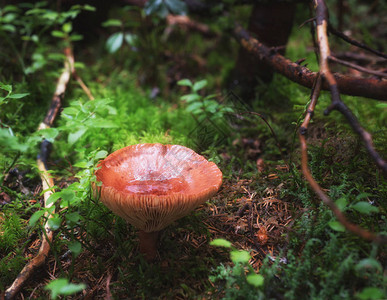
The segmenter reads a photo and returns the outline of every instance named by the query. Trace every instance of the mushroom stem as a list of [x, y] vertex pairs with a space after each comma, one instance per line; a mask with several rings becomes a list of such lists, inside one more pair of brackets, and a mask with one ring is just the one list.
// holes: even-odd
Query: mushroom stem
[[140, 246], [140, 251], [148, 262], [155, 260], [157, 256], [157, 248], [159, 239], [160, 231], [148, 232], [146, 232], [142, 230], [141, 229], [138, 233], [139, 240]]

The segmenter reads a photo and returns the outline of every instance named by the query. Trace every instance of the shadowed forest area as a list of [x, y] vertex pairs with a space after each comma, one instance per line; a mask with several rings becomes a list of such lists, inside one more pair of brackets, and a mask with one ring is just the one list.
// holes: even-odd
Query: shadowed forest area
[[[203, 1], [199, 0], [25, 1], [0, 1], [0, 299], [387, 299], [387, 224], [386, 220], [387, 196], [387, 0], [293, 0], [259, 1], [239, 0]], [[110, 178], [112, 172], [120, 167], [123, 173]], [[176, 215], [157, 210], [164, 205]], [[148, 212], [151, 216], [145, 222], [140, 218]], [[141, 207], [125, 206], [129, 203], [140, 203]]]

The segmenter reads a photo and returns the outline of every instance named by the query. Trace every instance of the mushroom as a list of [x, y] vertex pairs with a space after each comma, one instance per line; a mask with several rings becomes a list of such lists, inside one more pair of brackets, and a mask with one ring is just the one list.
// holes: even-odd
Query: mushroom
[[192, 150], [186, 147], [178, 145], [165, 145], [157, 144], [139, 144], [126, 147], [112, 153], [98, 164], [99, 168], [96, 172], [97, 181], [101, 181], [102, 185], [98, 187], [94, 184], [94, 190], [99, 193], [101, 202], [116, 214], [134, 226], [139, 229], [140, 251], [149, 262], [156, 258], [159, 232], [174, 221], [188, 214], [215, 194], [218, 190], [222, 182], [222, 174], [217, 166]]

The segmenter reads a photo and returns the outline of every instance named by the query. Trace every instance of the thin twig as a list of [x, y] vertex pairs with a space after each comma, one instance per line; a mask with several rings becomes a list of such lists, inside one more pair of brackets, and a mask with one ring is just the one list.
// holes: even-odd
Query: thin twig
[[329, 197], [325, 193], [320, 186], [314, 179], [308, 167], [308, 158], [306, 138], [307, 129], [310, 121], [313, 116], [314, 110], [318, 100], [319, 95], [321, 88], [321, 77], [318, 77], [318, 80], [314, 89], [312, 93], [311, 100], [308, 106], [304, 120], [301, 126], [299, 132], [299, 137], [301, 145], [302, 160], [301, 161], [302, 167], [302, 171], [305, 177], [315, 192], [323, 202], [325, 204], [330, 208], [338, 220], [346, 229], [359, 236], [367, 240], [374, 241], [380, 243], [387, 243], [387, 237], [385, 236], [376, 235], [348, 221], [341, 211]]
[[346, 61], [342, 60], [331, 55], [327, 58], [332, 61], [340, 64], [346, 66], [364, 73], [366, 73], [381, 77], [387, 78], [387, 73], [371, 70], [360, 66]]
[[328, 82], [331, 93], [331, 97], [332, 101], [330, 106], [323, 112], [327, 116], [332, 110], [336, 110], [344, 115], [354, 131], [358, 134], [363, 141], [368, 152], [377, 165], [383, 172], [387, 173], [387, 163], [374, 148], [371, 134], [369, 133], [362, 127], [357, 119], [350, 109], [342, 102], [340, 95], [338, 86], [335, 78], [331, 72], [328, 64], [328, 60], [330, 56], [330, 52], [327, 31], [327, 9], [324, 0], [315, 0], [317, 20], [317, 30], [318, 42], [320, 46], [320, 72], [324, 79]]
[[337, 30], [330, 24], [328, 24], [328, 31], [347, 42], [353, 45], [368, 51], [374, 54], [387, 59], [387, 54], [384, 53], [374, 49], [368, 46], [349, 37], [343, 33]]
[[[387, 236], [377, 235], [362, 228], [348, 221], [344, 215], [331, 199], [326, 194], [314, 179], [308, 167], [308, 162], [307, 145], [305, 135], [316, 105], [321, 88], [321, 81], [317, 81], [314, 89], [311, 98], [304, 121], [300, 127], [299, 136], [301, 147], [302, 158], [301, 162], [302, 166], [302, 172], [314, 191], [323, 202], [325, 204], [330, 208], [340, 223], [349, 231], [367, 240], [373, 241], [377, 243], [387, 243]], [[328, 64], [328, 59], [330, 51], [329, 46], [326, 29], [327, 27], [327, 10], [323, 0], [315, 0], [317, 20], [317, 31], [320, 54], [320, 73], [328, 82], [331, 88], [332, 102], [341, 102], [340, 96], [335, 79], [330, 72]]]
[[74, 68], [73, 76], [74, 78], [78, 83], [84, 91], [87, 96], [88, 96], [89, 100], [93, 100], [95, 99], [90, 90], [84, 83], [83, 81], [78, 75]]
[[[38, 131], [43, 129], [50, 128], [59, 112], [64, 94], [71, 76], [73, 75], [87, 95], [91, 101], [94, 99], [90, 91], [80, 78], [76, 73], [73, 53], [71, 47], [66, 47], [64, 51], [66, 58], [64, 64], [64, 69], [58, 80], [48, 113], [38, 127]], [[44, 225], [44, 230], [41, 245], [37, 256], [30, 260], [22, 270], [11, 286], [6, 290], [5, 299], [13, 299], [25, 283], [37, 268], [44, 264], [50, 249], [50, 244], [53, 238], [53, 233], [48, 225], [48, 219], [52, 217], [55, 212], [54, 206], [49, 212], [47, 211], [44, 216], [47, 220]], [[44, 194], [44, 207], [47, 209], [52, 207], [53, 203], [48, 204], [47, 201], [53, 191], [54, 182], [48, 171], [47, 163], [51, 148], [51, 143], [44, 139], [41, 144], [41, 149], [37, 159], [37, 165], [40, 173]]]
[[300, 131], [301, 135], [306, 135], [307, 133], [308, 126], [311, 119], [313, 118], [315, 106], [317, 105], [319, 95], [321, 90], [322, 80], [321, 76], [318, 76], [316, 80], [316, 84], [314, 86], [312, 93], [311, 99], [307, 109], [306, 112], [304, 120], [300, 127]]
[[316, 18], [315, 17], [311, 17], [313, 18], [310, 18], [306, 20], [300, 25], [299, 26], [298, 28], [300, 29], [307, 24], [310, 23], [314, 22]]
[[[44, 264], [50, 249], [50, 244], [53, 238], [53, 232], [48, 225], [48, 220], [52, 217], [55, 212], [54, 206], [49, 212], [47, 211], [44, 215], [46, 219], [42, 236], [42, 240], [38, 254], [28, 262], [11, 285], [6, 291], [5, 295], [5, 299], [13, 299], [33, 273], [37, 268]], [[51, 106], [47, 114], [42, 123], [38, 126], [38, 131], [47, 128], [51, 127], [60, 109], [62, 99], [71, 75], [71, 71], [73, 67], [73, 59], [71, 49], [67, 48], [65, 50], [66, 59], [64, 65], [64, 69], [57, 83], [55, 92], [53, 96]], [[47, 140], [43, 140], [41, 146], [41, 150], [37, 160], [37, 165], [40, 173], [44, 194], [44, 207], [47, 209], [52, 207], [53, 203], [48, 204], [47, 201], [53, 191], [54, 182], [48, 171], [47, 165], [47, 161], [50, 150], [50, 144]]]

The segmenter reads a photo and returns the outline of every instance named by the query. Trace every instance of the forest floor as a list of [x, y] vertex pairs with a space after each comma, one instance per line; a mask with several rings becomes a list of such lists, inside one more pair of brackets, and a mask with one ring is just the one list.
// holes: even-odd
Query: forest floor
[[[74, 299], [219, 299], [381, 299], [386, 297], [386, 269], [387, 255], [385, 247], [366, 241], [346, 231], [310, 188], [301, 171], [297, 132], [308, 102], [310, 91], [276, 74], [271, 82], [256, 87], [255, 99], [247, 103], [236, 97], [245, 112], [255, 111], [264, 117], [237, 115], [226, 123], [226, 135], [217, 132], [209, 137], [199, 135], [213, 124], [220, 130], [224, 129], [230, 95], [222, 84], [233, 67], [239, 47], [228, 37], [207, 38], [198, 33], [176, 28], [165, 40], [163, 25], [147, 25], [135, 28], [139, 33], [136, 47], [125, 45], [113, 54], [106, 53], [106, 36], [91, 45], [75, 46], [75, 56], [78, 74], [90, 89], [96, 99], [90, 101], [73, 77], [70, 81], [63, 100], [61, 112], [52, 128], [36, 131], [47, 112], [63, 60], [58, 50], [48, 44], [37, 48], [26, 61], [36, 68], [29, 76], [9, 72], [15, 61], [5, 63], [2, 88], [7, 84], [12, 85], [15, 92], [30, 94], [0, 104], [0, 140], [4, 146], [0, 151], [0, 298], [29, 260], [37, 255], [41, 243], [43, 226], [47, 220], [44, 216], [44, 192], [35, 160], [42, 137], [52, 142], [52, 152], [47, 164], [55, 184], [54, 200], [56, 209], [50, 225], [55, 234], [45, 264], [36, 270], [16, 298], [45, 299], [58, 296]], [[156, 261], [148, 263], [139, 252], [137, 230], [112, 213], [94, 197], [91, 190], [96, 164], [109, 153], [126, 146], [139, 143], [181, 144], [190, 147], [217, 164], [223, 173], [223, 183], [218, 193], [188, 216], [176, 221], [162, 231]], [[386, 211], [387, 179], [374, 165], [359, 140], [339, 113], [324, 117], [322, 112], [330, 102], [329, 93], [323, 92], [308, 132], [309, 166], [313, 175], [350, 221], [375, 232], [387, 232]], [[375, 100], [343, 96], [344, 100], [363, 124], [373, 135], [376, 148], [387, 158], [387, 107]], [[294, 28], [286, 54], [295, 61], [304, 57], [313, 71], [318, 67], [311, 46], [308, 30]], [[196, 91], [188, 85], [178, 85], [179, 80], [189, 79], [194, 84], [202, 85]], [[249, 10], [241, 9], [236, 14], [245, 15]], [[231, 113], [239, 108], [232, 101]], [[207, 123], [199, 118], [203, 114], [208, 116]], [[209, 106], [199, 106], [206, 100]], [[298, 19], [306, 16], [300, 11]], [[38, 69], [39, 58], [43, 67]]]

